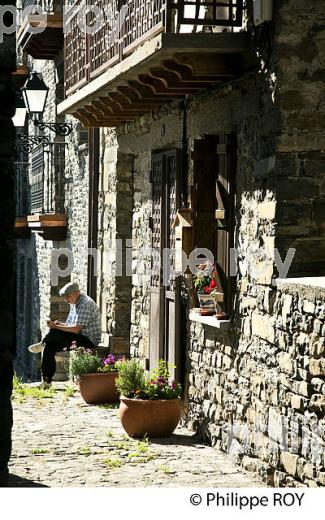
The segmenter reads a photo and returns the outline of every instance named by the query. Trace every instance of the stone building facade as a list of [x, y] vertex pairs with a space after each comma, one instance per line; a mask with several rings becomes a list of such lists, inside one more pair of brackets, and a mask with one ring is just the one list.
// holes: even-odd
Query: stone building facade
[[[111, 352], [139, 357], [147, 367], [158, 352], [179, 365], [177, 374], [184, 386], [184, 420], [221, 448], [236, 453], [245, 467], [259, 471], [272, 486], [324, 485], [324, 335], [324, 287], [319, 279], [314, 287], [310, 277], [325, 276], [324, 209], [325, 205], [323, 64], [324, 47], [322, 2], [318, 0], [310, 7], [307, 1], [287, 0], [282, 2], [274, 0], [273, 21], [254, 26], [252, 3], [248, 2], [245, 26], [253, 50], [254, 64], [234, 79], [195, 92], [160, 106], [112, 127], [100, 123], [98, 154], [98, 195], [96, 295], [102, 314], [103, 343]], [[171, 179], [174, 159], [180, 176], [179, 197], [166, 182], [167, 200], [173, 208], [168, 216], [171, 231], [175, 208], [192, 210], [193, 248], [200, 246], [198, 218], [203, 218], [197, 208], [198, 176], [213, 169], [214, 153], [228, 153], [231, 136], [234, 221], [232, 244], [236, 251], [234, 284], [229, 319], [219, 320], [202, 317], [192, 309], [196, 306], [190, 275], [186, 274], [169, 284], [167, 292], [179, 295], [177, 315], [165, 313], [169, 320], [169, 331], [177, 329], [177, 345], [163, 337], [167, 330], [155, 317], [153, 260], [152, 249], [157, 249], [157, 214], [155, 185], [156, 163], [168, 164]], [[78, 130], [66, 139], [65, 206], [69, 221], [67, 240], [61, 244], [49, 244], [36, 237], [37, 265], [42, 296], [40, 322], [50, 313], [51, 289], [48, 275], [50, 250], [58, 246], [71, 248], [76, 261], [72, 276], [78, 277], [85, 291], [89, 282], [88, 260], [83, 250], [89, 242], [88, 198], [90, 162], [86, 146], [78, 144]], [[82, 123], [92, 127], [90, 85], [70, 93], [58, 108], [58, 114], [76, 123], [71, 114], [79, 115]], [[288, 277], [309, 277], [299, 284], [281, 281]], [[99, 85], [106, 77], [104, 73], [92, 81]], [[94, 96], [93, 110], [98, 112], [98, 95]], [[170, 231], [166, 240], [170, 243], [176, 238]], [[173, 308], [167, 296], [162, 305]], [[213, 236], [213, 227], [210, 222], [207, 236]], [[52, 62], [43, 67], [56, 67]]]

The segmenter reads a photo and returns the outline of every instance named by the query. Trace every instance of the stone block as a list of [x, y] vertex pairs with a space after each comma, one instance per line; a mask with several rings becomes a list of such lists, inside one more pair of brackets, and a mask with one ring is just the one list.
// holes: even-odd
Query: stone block
[[297, 471], [297, 467], [298, 455], [293, 454], [289, 452], [281, 452], [280, 456], [280, 460], [285, 472], [294, 477], [296, 476]]
[[260, 259], [256, 259], [253, 257], [249, 265], [249, 269], [252, 280], [259, 284], [264, 285], [270, 285], [272, 282], [274, 271], [274, 264], [272, 259], [268, 260], [264, 258]]
[[319, 415], [324, 416], [325, 410], [325, 395], [319, 394], [315, 394], [311, 396], [311, 397], [309, 405], [309, 409]]
[[305, 178], [287, 177], [276, 177], [276, 189], [279, 200], [291, 200], [305, 198], [309, 198], [311, 199], [319, 196], [319, 186], [317, 182], [313, 179], [304, 177]]
[[287, 321], [287, 316], [291, 314], [293, 307], [293, 296], [291, 295], [284, 295], [283, 300], [282, 310], [282, 314], [283, 326], [286, 327]]
[[315, 314], [315, 304], [313, 302], [306, 300], [304, 300], [303, 305], [303, 310], [305, 313], [314, 314]]
[[314, 389], [315, 389], [316, 393], [323, 394], [325, 394], [325, 382], [323, 379], [314, 377], [316, 378], [314, 378], [311, 379], [311, 384]]
[[290, 375], [294, 373], [294, 361], [289, 353], [284, 352], [280, 352], [277, 356], [277, 360], [280, 370], [285, 373]]
[[325, 338], [321, 337], [321, 338], [316, 334], [311, 334], [310, 338], [309, 339], [309, 353], [313, 358], [317, 358], [322, 357], [325, 353]]
[[257, 472], [259, 461], [257, 458], [250, 457], [245, 455], [242, 460], [241, 463], [242, 467], [248, 471], [250, 471]]
[[128, 339], [119, 337], [112, 337], [111, 335], [110, 340], [110, 350], [112, 354], [128, 354], [130, 349], [130, 344]]
[[286, 479], [287, 477], [286, 473], [276, 470], [274, 473], [274, 487], [278, 488], [279, 487], [285, 487]]
[[216, 386], [214, 390], [215, 398], [218, 403], [222, 406], [223, 406], [223, 391], [221, 387], [220, 386]]
[[275, 218], [276, 210], [276, 204], [275, 200], [270, 202], [265, 202], [259, 205], [258, 208], [258, 217], [261, 219], [265, 219], [272, 220]]
[[320, 471], [318, 475], [317, 476], [317, 481], [322, 485], [320, 486], [325, 486], [325, 471]]
[[296, 410], [302, 411], [304, 402], [302, 397], [298, 395], [292, 395], [291, 398], [291, 407]]
[[309, 367], [309, 371], [312, 376], [325, 376], [325, 360], [324, 358], [320, 359], [314, 359], [314, 358], [310, 360]]
[[261, 338], [268, 342], [273, 344], [275, 340], [275, 323], [274, 318], [270, 318], [269, 316], [263, 316], [253, 312], [252, 317], [252, 334]]
[[263, 308], [265, 312], [271, 315], [273, 312], [276, 294], [271, 288], [266, 288], [264, 293], [263, 304]]
[[284, 428], [284, 417], [277, 411], [273, 408], [270, 408], [268, 415], [268, 434], [270, 438], [282, 444], [284, 440], [285, 431]]
[[231, 368], [232, 362], [232, 358], [228, 357], [230, 356], [224, 355], [223, 358], [223, 368], [227, 370], [229, 370]]
[[322, 327], [323, 324], [321, 320], [315, 319], [314, 322], [314, 331], [317, 335], [321, 335], [321, 331]]
[[308, 382], [304, 381], [294, 381], [293, 383], [292, 381], [291, 387], [295, 393], [296, 393], [305, 397], [309, 398], [312, 392], [312, 388], [311, 386]]

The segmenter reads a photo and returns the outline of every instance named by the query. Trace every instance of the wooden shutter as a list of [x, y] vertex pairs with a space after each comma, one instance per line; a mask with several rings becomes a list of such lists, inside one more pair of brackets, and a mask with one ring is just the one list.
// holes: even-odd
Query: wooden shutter
[[234, 227], [235, 183], [236, 161], [236, 145], [234, 133], [229, 135], [220, 135], [217, 147], [217, 168], [216, 191], [216, 224], [217, 235], [216, 262], [217, 272], [224, 295], [224, 302], [221, 308], [226, 314], [230, 315], [233, 306], [234, 280], [230, 275], [230, 249], [234, 247]]
[[215, 258], [217, 241], [215, 231], [215, 211], [216, 207], [215, 192], [216, 173], [217, 164], [216, 157], [217, 137], [212, 136], [208, 138], [194, 141], [194, 179], [193, 202], [193, 210], [194, 216], [193, 220], [194, 248], [205, 248], [210, 250]]

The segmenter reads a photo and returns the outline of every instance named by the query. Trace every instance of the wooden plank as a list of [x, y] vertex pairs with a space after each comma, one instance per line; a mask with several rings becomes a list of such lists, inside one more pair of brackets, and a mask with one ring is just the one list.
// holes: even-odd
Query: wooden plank
[[226, 217], [224, 228], [218, 227], [217, 232], [217, 260], [216, 265], [222, 291], [225, 294], [224, 303], [218, 310], [223, 311], [228, 315], [232, 313], [234, 289], [234, 280], [230, 275], [230, 250], [234, 245], [234, 222], [235, 218], [234, 213], [235, 187], [236, 157], [236, 143], [234, 134], [229, 135], [222, 135], [219, 137], [218, 154], [218, 177], [216, 183], [216, 191], [218, 207], [224, 208]]

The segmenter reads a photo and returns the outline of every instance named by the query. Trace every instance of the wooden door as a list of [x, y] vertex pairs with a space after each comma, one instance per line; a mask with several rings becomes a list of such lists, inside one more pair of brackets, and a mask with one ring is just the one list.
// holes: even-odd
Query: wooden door
[[175, 250], [175, 231], [172, 226], [179, 206], [179, 196], [178, 154], [176, 150], [154, 153], [152, 160], [152, 192], [153, 206], [152, 229], [152, 247], [153, 251], [152, 260], [151, 289], [150, 334], [150, 368], [155, 368], [159, 359], [163, 359], [178, 367], [170, 372], [173, 379], [178, 379], [179, 359], [180, 359], [179, 348], [179, 281], [173, 276], [174, 266], [174, 254], [169, 253]]

